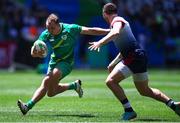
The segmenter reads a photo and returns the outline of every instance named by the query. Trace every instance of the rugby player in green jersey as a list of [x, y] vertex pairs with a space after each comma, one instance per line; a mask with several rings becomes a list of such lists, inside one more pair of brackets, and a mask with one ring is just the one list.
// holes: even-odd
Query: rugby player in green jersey
[[[51, 47], [53, 51], [51, 55], [51, 60], [50, 58], [47, 74], [42, 81], [41, 85], [40, 86], [35, 92], [31, 99], [26, 103], [24, 103], [20, 100], [18, 100], [17, 104], [19, 107], [23, 115], [24, 115], [39, 101], [46, 95], [49, 97], [52, 97], [67, 90], [75, 90], [80, 98], [83, 96], [83, 91], [81, 87], [81, 80], [77, 80], [73, 82], [68, 84], [63, 84], [58, 82], [61, 80], [71, 72], [72, 70], [74, 55], [74, 50], [76, 38], [79, 34], [94, 35], [103, 35], [107, 34], [110, 30], [111, 29], [94, 28], [96, 27], [92, 28], [76, 25], [78, 24], [71, 24], [59, 23], [59, 18], [54, 14], [50, 14], [46, 21], [46, 30], [42, 32], [37, 41], [41, 40], [39, 41], [49, 42]], [[43, 55], [44, 51], [37, 51], [32, 45], [31, 54], [34, 57], [43, 57]]]

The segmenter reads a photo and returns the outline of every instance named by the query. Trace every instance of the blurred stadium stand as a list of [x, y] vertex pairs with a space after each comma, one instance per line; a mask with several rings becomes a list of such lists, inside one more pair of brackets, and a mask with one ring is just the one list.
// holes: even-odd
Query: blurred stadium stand
[[[108, 26], [103, 19], [101, 14], [101, 10], [103, 5], [108, 2], [114, 2], [118, 7], [119, 15], [127, 19], [130, 23], [133, 31], [137, 39], [140, 43], [143, 48], [147, 51], [149, 62], [149, 67], [180, 67], [180, 30], [179, 32], [180, 24], [180, 0], [108, 0], [52, 0], [54, 1], [46, 0], [1, 0], [0, 5], [0, 68], [13, 68], [11, 67], [20, 68], [33, 68], [43, 61], [47, 62], [48, 58], [44, 60], [36, 58], [36, 60], [30, 56], [30, 49], [33, 43], [38, 37], [39, 34], [41, 33], [45, 26], [45, 21], [47, 16], [51, 13], [57, 13], [59, 16], [61, 21], [67, 23], [76, 23], [80, 25], [91, 26], [96, 26], [101, 27], [108, 28]], [[114, 48], [114, 45], [111, 43], [104, 47], [103, 48], [103, 52], [99, 54], [93, 54], [87, 50], [88, 45], [88, 41], [92, 41], [97, 40], [102, 37], [86, 36], [80, 36], [75, 50], [76, 55], [75, 58], [75, 67], [80, 68], [105, 68], [108, 63], [116, 56], [117, 52]], [[6, 52], [7, 48], [4, 44], [9, 45], [15, 48]], [[11, 61], [4, 65], [6, 59]], [[9, 57], [8, 53], [9, 54], [14, 57]]]

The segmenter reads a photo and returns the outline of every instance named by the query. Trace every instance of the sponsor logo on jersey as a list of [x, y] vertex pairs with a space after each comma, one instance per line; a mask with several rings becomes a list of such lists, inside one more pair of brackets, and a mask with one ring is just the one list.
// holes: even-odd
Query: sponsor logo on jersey
[[54, 41], [54, 38], [50, 38], [49, 41], [52, 42]]
[[63, 35], [62, 34], [61, 39], [66, 40], [67, 39], [67, 35]]

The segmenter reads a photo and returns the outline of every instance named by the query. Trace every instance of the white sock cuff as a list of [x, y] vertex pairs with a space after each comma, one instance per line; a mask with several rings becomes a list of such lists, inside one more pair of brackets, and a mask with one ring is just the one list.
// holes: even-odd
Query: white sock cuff
[[171, 102], [170, 100], [167, 104], [169, 107], [175, 102], [171, 100]]
[[127, 104], [123, 104], [123, 107], [126, 108], [130, 108], [131, 106], [129, 102], [125, 103]]

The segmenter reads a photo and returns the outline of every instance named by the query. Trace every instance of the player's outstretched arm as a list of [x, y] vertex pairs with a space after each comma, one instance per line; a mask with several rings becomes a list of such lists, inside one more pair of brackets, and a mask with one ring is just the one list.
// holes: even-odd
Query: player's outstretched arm
[[110, 31], [107, 35], [100, 40], [96, 42], [89, 42], [90, 46], [89, 45], [88, 49], [93, 50], [97, 50], [99, 52], [100, 51], [100, 47], [105, 44], [106, 44], [114, 39], [117, 35], [117, 34], [112, 31]]
[[91, 42], [89, 43], [91, 46], [90, 45], [88, 49], [92, 50], [96, 50], [100, 51], [100, 47], [105, 44], [106, 44], [116, 38], [117, 38], [117, 37], [119, 34], [122, 27], [122, 22], [118, 22], [114, 23], [113, 27], [107, 35], [97, 42]]
[[82, 29], [80, 33], [86, 35], [105, 35], [109, 33], [110, 31], [110, 29], [106, 29], [95, 27], [89, 28], [91, 27], [86, 27], [82, 26]]

